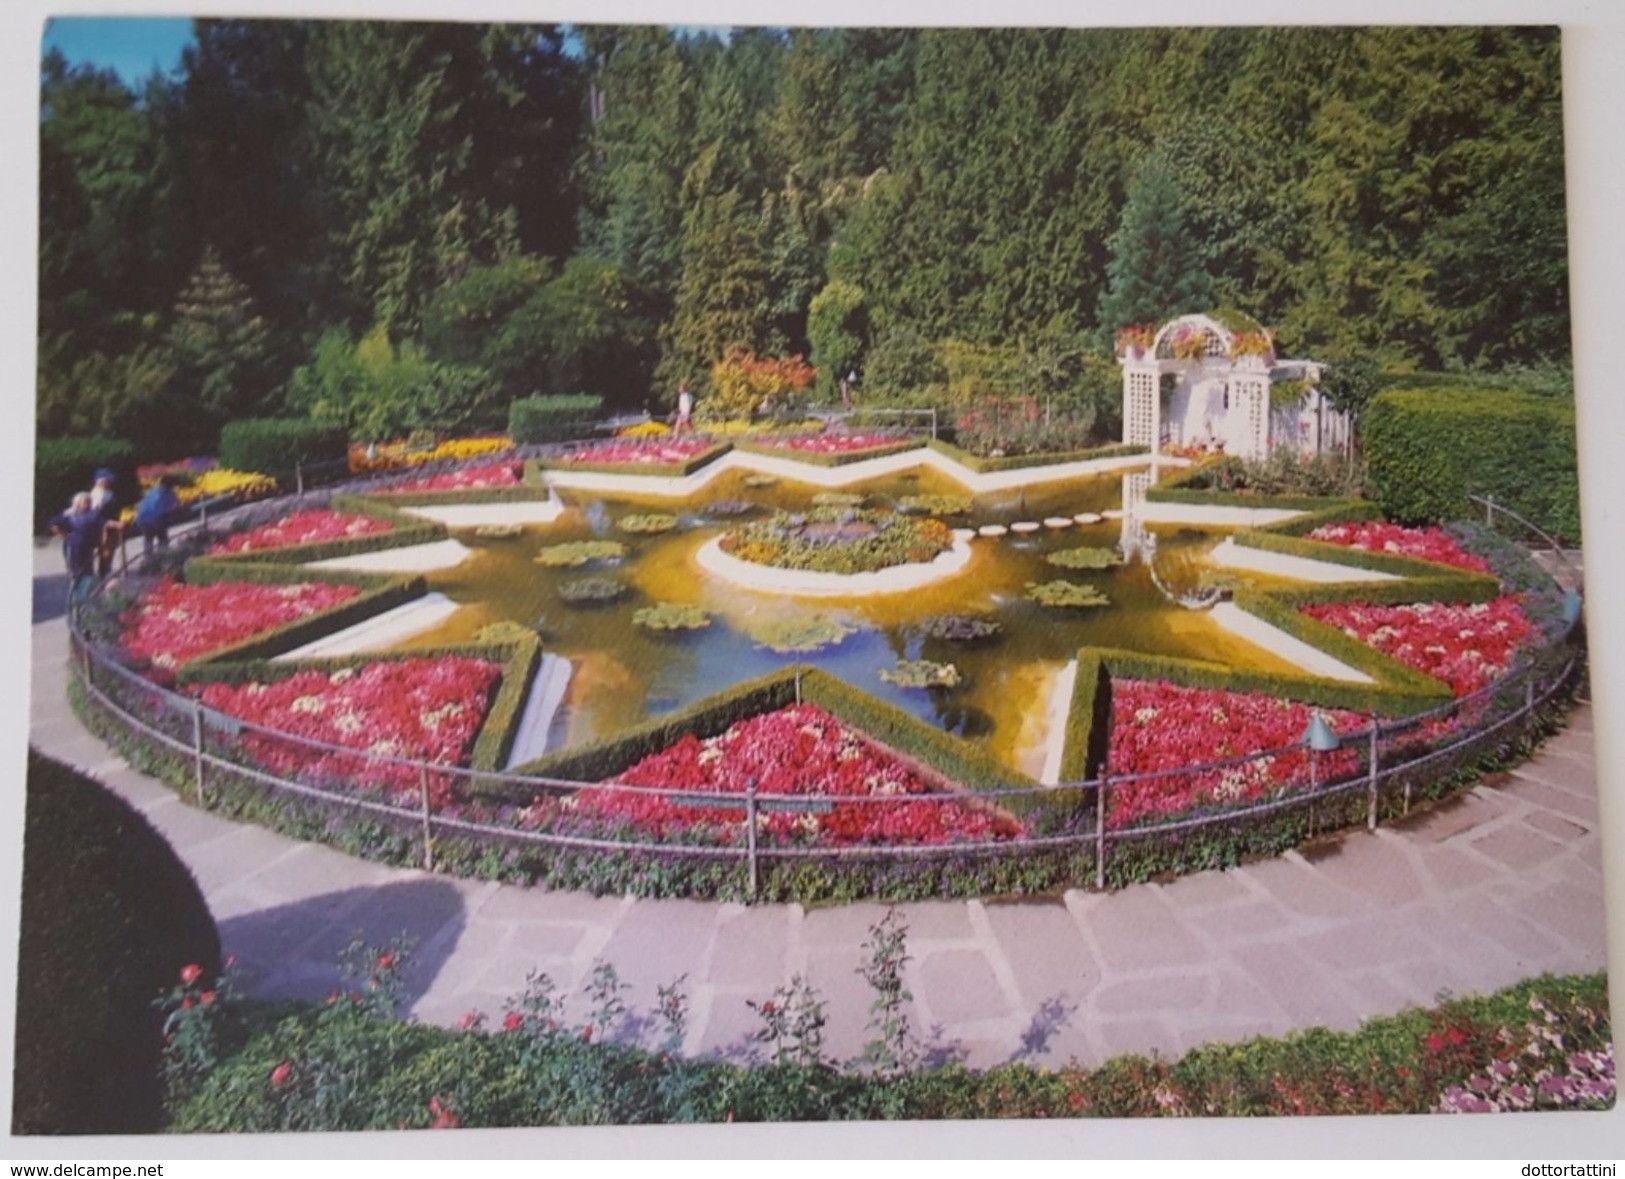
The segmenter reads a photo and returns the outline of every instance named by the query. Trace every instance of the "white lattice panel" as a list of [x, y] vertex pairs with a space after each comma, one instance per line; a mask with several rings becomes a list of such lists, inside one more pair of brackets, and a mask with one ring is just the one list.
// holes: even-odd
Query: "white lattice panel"
[[1156, 424], [1157, 378], [1154, 370], [1140, 369], [1126, 369], [1124, 392], [1124, 441], [1129, 444], [1152, 445], [1155, 439]]

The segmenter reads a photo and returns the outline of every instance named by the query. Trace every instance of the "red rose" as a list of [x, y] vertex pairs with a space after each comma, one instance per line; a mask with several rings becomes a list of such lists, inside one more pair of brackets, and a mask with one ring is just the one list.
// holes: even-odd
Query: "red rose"
[[188, 987], [195, 983], [202, 973], [200, 965], [195, 964], [188, 964], [181, 969], [179, 976], [181, 983]]
[[285, 1061], [278, 1064], [271, 1072], [269, 1080], [272, 1088], [280, 1088], [290, 1079], [292, 1072], [292, 1067], [290, 1062]]

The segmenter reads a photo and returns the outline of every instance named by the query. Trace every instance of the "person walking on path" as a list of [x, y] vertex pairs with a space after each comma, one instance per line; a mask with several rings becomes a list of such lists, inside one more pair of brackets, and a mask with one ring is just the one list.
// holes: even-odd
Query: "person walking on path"
[[103, 533], [104, 517], [93, 506], [92, 493], [79, 491], [74, 497], [69, 509], [53, 517], [48, 524], [50, 532], [64, 539], [63, 551], [69, 578], [69, 607], [80, 605], [95, 582], [95, 565]]
[[677, 405], [678, 409], [677, 418], [673, 429], [674, 436], [683, 434], [685, 431], [692, 432], [693, 428], [692, 419], [695, 401], [694, 396], [687, 385], [686, 381], [679, 381]]
[[111, 469], [103, 468], [95, 471], [93, 488], [89, 494], [91, 507], [99, 516], [102, 522], [102, 529], [97, 543], [95, 572], [97, 576], [104, 577], [111, 573], [114, 554], [118, 549], [123, 537], [123, 525], [119, 518], [119, 505], [115, 490], [116, 476]]
[[179, 498], [167, 479], [161, 478], [143, 497], [136, 509], [135, 524], [143, 539], [143, 554], [150, 558], [155, 546], [167, 546], [169, 538], [168, 531], [170, 521], [180, 506]]

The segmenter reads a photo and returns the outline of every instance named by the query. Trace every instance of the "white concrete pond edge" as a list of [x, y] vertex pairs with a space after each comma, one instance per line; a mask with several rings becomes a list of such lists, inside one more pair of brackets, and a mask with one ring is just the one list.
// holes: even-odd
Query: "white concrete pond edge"
[[429, 593], [276, 657], [273, 661], [342, 656], [366, 652], [382, 651], [434, 628], [461, 608], [460, 604], [439, 593]]
[[1378, 582], [1401, 580], [1397, 575], [1379, 571], [1263, 550], [1235, 543], [1234, 537], [1228, 537], [1209, 553], [1209, 561], [1221, 566], [1281, 576], [1314, 583]]
[[815, 597], [869, 596], [911, 591], [946, 579], [962, 572], [971, 560], [971, 547], [965, 540], [956, 539], [950, 549], [929, 562], [908, 563], [873, 572], [846, 574], [780, 568], [743, 561], [721, 551], [722, 536], [717, 536], [696, 550], [695, 559], [702, 569], [721, 580], [744, 589], [770, 594]]

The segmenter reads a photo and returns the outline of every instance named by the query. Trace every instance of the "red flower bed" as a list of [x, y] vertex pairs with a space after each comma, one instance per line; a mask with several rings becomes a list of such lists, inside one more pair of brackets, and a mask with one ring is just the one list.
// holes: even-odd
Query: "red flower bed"
[[235, 553], [284, 547], [373, 534], [390, 530], [393, 526], [388, 522], [364, 515], [339, 513], [328, 509], [313, 509], [293, 514], [280, 521], [234, 534], [211, 548], [209, 553]]
[[831, 434], [793, 435], [757, 439], [758, 444], [770, 448], [810, 453], [841, 454], [895, 445], [906, 440], [897, 436], [877, 433]]
[[1517, 649], [1534, 639], [1538, 633], [1513, 596], [1502, 596], [1486, 604], [1432, 603], [1392, 606], [1357, 603], [1334, 603], [1301, 607], [1306, 615], [1333, 626], [1401, 662], [1449, 684], [1458, 697], [1481, 689], [1505, 671]]
[[[845, 845], [883, 842], [933, 844], [1006, 838], [1019, 834], [1019, 827], [1006, 817], [957, 796], [935, 795], [928, 800], [909, 796], [932, 795], [935, 788], [920, 775], [816, 705], [800, 703], [739, 722], [719, 736], [702, 741], [691, 734], [632, 766], [612, 781], [698, 795], [720, 793], [743, 795], [752, 780], [762, 794], [813, 796], [832, 799], [826, 810], [784, 811], [765, 806], [758, 819], [760, 834], [786, 843]], [[587, 787], [573, 798], [576, 814], [626, 818], [655, 835], [700, 825], [738, 828], [744, 819], [742, 798], [724, 806], [709, 806], [660, 794]], [[896, 796], [895, 804], [841, 803], [835, 799]]]
[[151, 661], [156, 678], [167, 678], [177, 666], [201, 654], [234, 643], [274, 627], [352, 599], [362, 592], [358, 586], [310, 582], [276, 585], [231, 582], [191, 585], [164, 578], [151, 588], [120, 618], [123, 625], [122, 646], [130, 656]]
[[1325, 525], [1308, 534], [1308, 539], [1436, 562], [1475, 572], [1489, 573], [1489, 565], [1484, 559], [1461, 548], [1457, 541], [1439, 527], [1409, 528], [1380, 521], [1360, 521], [1348, 523]]
[[521, 480], [521, 465], [509, 462], [468, 467], [452, 472], [447, 472], [397, 483], [383, 490], [389, 493], [399, 493], [481, 489], [518, 485]]
[[683, 463], [715, 445], [712, 441], [700, 438], [686, 438], [649, 441], [615, 440], [589, 445], [563, 455], [565, 461], [580, 463], [646, 465], [667, 465]]
[[[261, 767], [284, 776], [297, 775], [307, 782], [340, 783], [381, 788], [417, 799], [422, 778], [414, 767], [381, 765], [365, 757], [311, 749], [281, 735], [333, 744], [384, 757], [456, 766], [465, 763], [503, 669], [499, 663], [459, 655], [372, 662], [355, 669], [301, 671], [271, 683], [209, 684], [193, 690], [208, 707], [277, 731], [277, 735], [247, 731], [239, 738], [247, 755]], [[430, 775], [431, 807], [439, 810], [449, 799], [451, 784], [444, 776]]]
[[[1154, 773], [1294, 746], [1301, 740], [1315, 710], [1309, 706], [1263, 694], [1181, 687], [1164, 681], [1113, 680], [1112, 717], [1107, 768], [1111, 775]], [[1296, 746], [1268, 757], [1228, 767], [1113, 784], [1109, 793], [1107, 827], [1118, 828], [1144, 820], [1177, 815], [1199, 805], [1247, 804], [1287, 788], [1303, 788], [1311, 782], [1310, 751]], [[1350, 748], [1317, 755], [1313, 770], [1321, 781], [1353, 771], [1359, 756]], [[1344, 734], [1364, 729], [1368, 723], [1355, 713], [1321, 710], [1335, 731]]]

